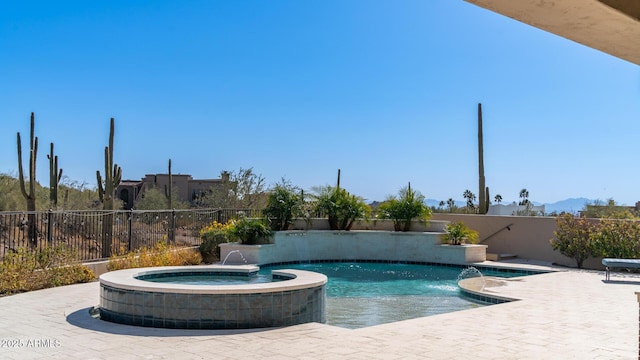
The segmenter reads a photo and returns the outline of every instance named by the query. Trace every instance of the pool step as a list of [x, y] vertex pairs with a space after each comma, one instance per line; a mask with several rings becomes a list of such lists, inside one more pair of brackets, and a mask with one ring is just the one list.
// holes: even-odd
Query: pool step
[[517, 258], [517, 255], [515, 254], [502, 253], [502, 254], [487, 253], [486, 256], [486, 260], [491, 261], [497, 261]]

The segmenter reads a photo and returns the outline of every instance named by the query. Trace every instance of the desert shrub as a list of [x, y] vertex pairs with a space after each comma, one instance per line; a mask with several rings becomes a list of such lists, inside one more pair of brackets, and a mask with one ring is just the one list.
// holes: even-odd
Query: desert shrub
[[592, 236], [592, 252], [594, 256], [614, 258], [640, 258], [640, 226], [636, 221], [620, 220], [603, 220], [597, 222], [596, 230]]
[[269, 243], [269, 238], [274, 234], [263, 219], [242, 218], [232, 222], [232, 225], [228, 228], [226, 232], [230, 239], [236, 241], [241, 244], [252, 245], [265, 243]]
[[559, 250], [562, 254], [575, 260], [578, 268], [582, 268], [583, 261], [591, 257], [630, 258], [640, 258], [640, 225], [635, 221], [627, 220], [605, 219], [598, 221], [590, 220], [583, 218], [577, 218], [570, 214], [565, 214], [556, 218], [557, 229], [554, 233], [555, 238], [551, 239], [551, 244], [554, 250]]
[[233, 226], [233, 223], [222, 224], [215, 221], [200, 230], [199, 234], [201, 241], [199, 248], [200, 253], [204, 262], [207, 263], [212, 263], [220, 259], [220, 251], [219, 244], [229, 242], [228, 229]]
[[578, 268], [582, 268], [583, 261], [594, 255], [594, 251], [593, 240], [597, 230], [597, 226], [595, 223], [583, 218], [579, 218], [575, 217], [571, 214], [565, 214], [556, 218], [557, 229], [554, 233], [554, 238], [550, 240], [551, 245], [554, 250], [558, 250], [562, 254], [575, 260]]
[[172, 245], [168, 245], [165, 241], [161, 241], [149, 248], [144, 248], [134, 251], [126, 252], [122, 252], [118, 255], [113, 255], [109, 260], [106, 268], [110, 271], [131, 268], [167, 266], [172, 266], [195, 265], [202, 263], [202, 258], [199, 252], [193, 248], [179, 248]]
[[329, 186], [326, 186], [315, 189], [315, 208], [317, 212], [327, 216], [331, 230], [350, 230], [355, 220], [358, 219], [368, 218], [370, 214], [370, 207], [366, 204], [362, 198], [351, 194], [342, 188]]
[[79, 263], [75, 252], [67, 246], [61, 245], [53, 247], [46, 247], [35, 251], [25, 248], [20, 248], [15, 252], [8, 253], [0, 264], [0, 296], [65, 285], [88, 282], [97, 278], [91, 269]]
[[393, 196], [389, 197], [386, 201], [381, 204], [378, 209], [380, 217], [393, 220], [395, 231], [409, 231], [412, 219], [416, 218], [425, 220], [429, 218], [431, 214], [431, 210], [425, 205], [424, 201], [425, 197], [420, 192], [412, 190], [410, 186], [400, 189], [397, 197]]

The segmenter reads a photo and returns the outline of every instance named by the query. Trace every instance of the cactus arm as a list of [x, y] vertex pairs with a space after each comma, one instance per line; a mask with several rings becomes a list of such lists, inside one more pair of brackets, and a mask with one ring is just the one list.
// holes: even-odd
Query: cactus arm
[[[29, 189], [29, 200], [35, 200], [36, 176], [36, 163], [38, 144], [38, 139], [36, 136], [35, 139], [32, 143], [34, 147], [30, 151], [30, 169], [29, 182], [30, 180]], [[35, 211], [35, 206], [32, 210], [31, 208], [30, 211]], [[33, 129], [31, 137], [33, 140]]]
[[117, 165], [114, 165], [113, 187], [115, 189], [120, 184], [122, 176], [121, 168]]
[[46, 155], [49, 160], [49, 181], [50, 197], [50, 201], [53, 206], [57, 206], [58, 200], [58, 185], [62, 177], [63, 170], [61, 169], [58, 170], [58, 156], [54, 154], [54, 144], [50, 142], [50, 154]]
[[490, 196], [489, 187], [486, 187], [486, 191], [485, 193], [486, 197], [485, 202], [485, 214], [488, 213], [490, 201]]
[[20, 133], [18, 131], [17, 136], [18, 161], [19, 180], [20, 188], [21, 192], [24, 198], [28, 198], [28, 195], [26, 191], [24, 179], [24, 175], [22, 161], [21, 139]]
[[104, 202], [104, 189], [102, 183], [102, 178], [99, 171], [96, 171], [96, 173], [98, 189], [99, 198], [101, 202]]

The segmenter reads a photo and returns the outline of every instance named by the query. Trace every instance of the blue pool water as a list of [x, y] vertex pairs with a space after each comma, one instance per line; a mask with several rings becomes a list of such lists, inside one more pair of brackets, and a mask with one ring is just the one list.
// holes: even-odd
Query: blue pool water
[[[266, 275], [274, 269], [298, 269], [312, 271], [327, 275], [327, 324], [348, 328], [359, 328], [455, 311], [475, 308], [486, 305], [463, 297], [457, 283], [463, 268], [425, 265], [376, 263], [319, 263], [291, 264], [263, 267], [259, 272]], [[507, 277], [522, 276], [522, 273], [500, 273], [489, 270], [482, 270], [482, 275]]]

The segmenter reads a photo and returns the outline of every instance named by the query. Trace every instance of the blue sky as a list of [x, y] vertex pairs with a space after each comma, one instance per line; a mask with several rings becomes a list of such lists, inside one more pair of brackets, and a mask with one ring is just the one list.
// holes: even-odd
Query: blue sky
[[348, 190], [369, 200], [382, 200], [410, 182], [428, 198], [461, 200], [466, 188], [477, 194], [477, 103], [483, 103], [486, 182], [493, 196], [500, 193], [506, 202], [517, 200], [520, 188], [528, 189], [532, 201], [551, 202], [571, 197], [611, 199], [630, 205], [639, 200], [638, 136], [640, 128], [640, 70], [638, 66], [458, 0], [188, 1], [24, 1], [0, 3], [0, 172], [17, 174], [16, 132], [21, 132], [25, 148], [31, 111], [36, 113], [36, 134], [39, 138], [38, 180], [47, 183], [49, 142], [54, 142], [65, 176], [95, 186], [95, 171], [103, 169], [103, 152], [108, 140], [109, 118], [115, 117], [115, 160], [123, 169], [124, 179], [139, 179], [146, 174], [166, 172], [168, 159], [172, 158], [174, 173], [192, 174], [195, 178], [217, 178], [221, 171], [252, 167], [272, 185], [283, 177], [303, 188], [335, 183], [337, 168], [342, 170], [341, 184]]

